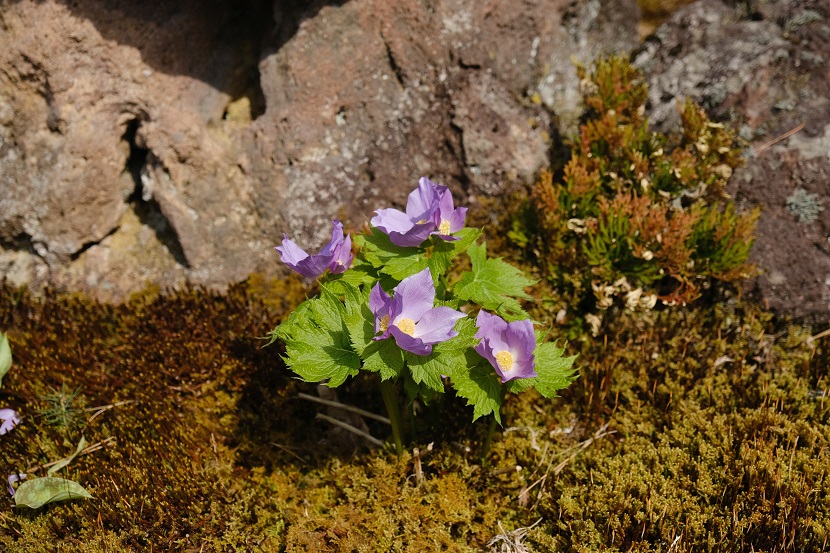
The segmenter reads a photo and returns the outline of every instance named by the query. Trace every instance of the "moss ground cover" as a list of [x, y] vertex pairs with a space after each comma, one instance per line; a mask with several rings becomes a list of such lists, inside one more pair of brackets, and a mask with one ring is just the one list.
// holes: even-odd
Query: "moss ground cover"
[[[67, 476], [83, 484], [96, 499], [50, 505], [38, 511], [4, 508], [0, 517], [0, 548], [10, 551], [477, 551], [494, 535], [541, 521], [523, 541], [534, 551], [664, 551], [673, 544], [673, 551], [820, 551], [826, 546], [830, 514], [827, 476], [830, 402], [826, 399], [828, 350], [820, 340], [809, 345], [810, 329], [778, 322], [758, 308], [736, 302], [637, 314], [622, 312], [600, 337], [576, 336], [568, 346], [579, 353], [580, 379], [553, 402], [533, 394], [505, 405], [505, 430], [497, 435], [486, 465], [475, 450], [486, 433], [485, 423], [470, 426], [463, 402], [450, 399], [419, 414], [420, 432], [403, 457], [341, 438], [313, 417], [318, 408], [295, 398], [298, 391], [314, 392], [308, 385], [289, 379], [276, 354], [256, 339], [306, 290], [296, 281], [271, 288], [260, 280], [220, 297], [198, 292], [139, 300], [119, 309], [78, 299], [52, 296], [40, 301], [4, 288], [0, 301], [0, 322], [8, 331], [16, 359], [0, 390], [2, 403], [17, 405], [25, 420], [3, 439], [3, 474], [26, 470], [69, 454], [82, 433], [90, 444], [108, 440], [106, 447], [75, 459]], [[70, 405], [75, 421], [58, 428], [37, 412], [62, 388], [79, 393]], [[341, 400], [382, 412], [371, 382], [358, 380], [342, 391]], [[384, 427], [368, 425], [374, 434], [384, 436]]]

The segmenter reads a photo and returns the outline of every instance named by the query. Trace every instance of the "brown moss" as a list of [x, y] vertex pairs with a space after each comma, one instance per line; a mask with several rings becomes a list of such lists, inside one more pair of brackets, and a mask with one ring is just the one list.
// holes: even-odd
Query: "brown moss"
[[[487, 423], [470, 425], [463, 403], [447, 397], [418, 416], [423, 480], [419, 480], [411, 453], [397, 459], [390, 451], [371, 451], [363, 445], [339, 447], [324, 424], [314, 421], [315, 406], [294, 399], [298, 390], [313, 391], [282, 368], [275, 345], [263, 350], [258, 339], [281, 317], [274, 297], [302, 297], [305, 288], [289, 284], [266, 302], [251, 295], [262, 284], [234, 287], [225, 298], [194, 291], [114, 308], [66, 297], [0, 296], [0, 323], [10, 334], [16, 362], [0, 390], [0, 403], [19, 408], [26, 419], [3, 439], [2, 469], [8, 473], [48, 462], [70, 452], [82, 431], [91, 444], [112, 437], [112, 445], [73, 461], [67, 475], [87, 487], [96, 499], [56, 504], [36, 512], [5, 508], [0, 519], [0, 548], [10, 551], [368, 551], [479, 551], [502, 525], [507, 531], [543, 520], [527, 539], [535, 551], [664, 551], [674, 542], [674, 551], [817, 551], [826, 546], [830, 514], [827, 476], [830, 405], [825, 397], [828, 348], [806, 344], [809, 329], [778, 324], [760, 309], [736, 303], [646, 314], [620, 313], [598, 339], [574, 333], [568, 349], [579, 352], [580, 379], [553, 403], [533, 393], [510, 399], [504, 409], [505, 428], [497, 434], [485, 466], [477, 456]], [[61, 386], [82, 386], [76, 407], [93, 407], [128, 400], [67, 433], [50, 426], [35, 411], [44, 405], [41, 395]], [[377, 411], [383, 410], [371, 379], [355, 379], [338, 391], [343, 400]], [[552, 316], [542, 300], [533, 313], [540, 321]], [[374, 434], [384, 436], [386, 428], [369, 425]]]

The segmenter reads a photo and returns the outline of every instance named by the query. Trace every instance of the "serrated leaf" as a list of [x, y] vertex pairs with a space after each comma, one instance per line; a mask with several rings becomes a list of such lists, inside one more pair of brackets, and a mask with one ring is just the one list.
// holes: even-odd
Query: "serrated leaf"
[[457, 395], [467, 400], [467, 405], [472, 405], [474, 409], [473, 421], [492, 413], [500, 425], [500, 408], [502, 401], [502, 387], [498, 377], [491, 366], [475, 352], [470, 351], [467, 355], [469, 369], [465, 371], [458, 371], [450, 376], [451, 384], [456, 391]]
[[337, 274], [328, 273], [324, 283], [331, 286], [335, 285], [340, 282], [347, 283], [352, 286], [357, 288], [365, 284], [373, 284], [377, 279], [377, 272], [370, 264], [362, 261], [355, 260], [354, 265], [343, 273]]
[[83, 498], [93, 499], [92, 495], [79, 484], [73, 481], [56, 477], [47, 476], [26, 481], [19, 486], [14, 496], [15, 506], [24, 506], [35, 509], [52, 502]]
[[368, 305], [368, 289], [364, 293], [356, 289], [354, 292], [347, 294], [345, 298], [346, 312], [344, 319], [351, 343], [355, 351], [365, 360], [364, 351], [370, 345], [375, 334], [374, 317]]
[[293, 311], [276, 327], [269, 333], [269, 341], [266, 346], [270, 345], [278, 339], [284, 341], [294, 334], [299, 327], [300, 323], [307, 320], [310, 315], [310, 302], [314, 300], [307, 300], [302, 303]]
[[320, 326], [333, 332], [338, 332], [344, 330], [345, 324], [344, 318], [346, 313], [345, 307], [339, 296], [326, 286], [322, 286], [320, 296], [312, 301], [310, 313], [312, 320]]
[[87, 443], [85, 438], [86, 437], [82, 436], [76, 448], [75, 452], [71, 455], [65, 458], [60, 460], [50, 467], [47, 471], [47, 475], [50, 476], [59, 470], [63, 468], [73, 461], [78, 454], [85, 448]]
[[368, 371], [379, 372], [382, 380], [386, 380], [400, 376], [404, 366], [404, 356], [402, 351], [393, 338], [387, 338], [386, 340], [374, 341], [365, 349], [363, 358], [364, 362], [363, 368]]
[[9, 371], [12, 365], [12, 355], [8, 339], [5, 333], [0, 333], [0, 387], [2, 384], [2, 379]]
[[365, 259], [382, 273], [386, 274], [399, 281], [419, 272], [428, 266], [428, 260], [423, 249], [418, 247], [401, 247], [392, 243], [388, 236], [377, 229], [373, 229], [372, 233], [361, 235], [360, 243], [362, 247], [362, 252]]
[[553, 343], [543, 343], [538, 345], [534, 352], [537, 376], [529, 379], [515, 379], [508, 382], [508, 391], [515, 393], [519, 393], [533, 387], [543, 396], [549, 398], [556, 397], [558, 391], [563, 389], [569, 385], [577, 378], [572, 365], [577, 356], [563, 357], [564, 348], [559, 348]]
[[361, 363], [358, 354], [352, 350], [345, 333], [333, 333], [319, 329], [313, 329], [300, 332], [290, 342], [286, 342], [286, 364], [306, 382], [319, 382], [328, 379], [327, 386], [336, 387], [342, 384], [348, 377], [358, 374]]
[[327, 386], [337, 387], [349, 377], [357, 374], [360, 367], [360, 358], [352, 346], [349, 332], [344, 319], [347, 313], [346, 308], [337, 296], [324, 286], [319, 297], [304, 302], [305, 308], [301, 317], [296, 317], [292, 314], [290, 326], [278, 329], [286, 347], [286, 354], [284, 358], [288, 367], [303, 379], [309, 382], [318, 382], [328, 379]]
[[463, 354], [469, 349], [476, 345], [479, 341], [475, 336], [477, 329], [474, 319], [469, 317], [465, 317], [458, 320], [453, 329], [458, 332], [458, 335], [446, 341], [436, 344], [433, 349], [434, 354]]
[[531, 299], [525, 292], [524, 288], [532, 285], [535, 281], [526, 277], [522, 271], [498, 258], [487, 259], [486, 254], [486, 244], [478, 245], [474, 243], [468, 247], [467, 251], [472, 263], [472, 270], [464, 273], [459, 281], [454, 285], [454, 295], [460, 299], [471, 301], [478, 304], [484, 309], [497, 313], [509, 321], [528, 317], [516, 298]]
[[467, 227], [455, 234], [458, 240], [452, 241], [435, 238], [435, 244], [428, 262], [431, 272], [433, 276], [444, 275], [451, 265], [454, 258], [459, 254], [467, 249], [481, 234], [481, 230]]
[[419, 398], [423, 403], [427, 405], [434, 401], [439, 395], [444, 392], [443, 388], [439, 391], [434, 390], [423, 384], [415, 383], [411, 377], [407, 375], [403, 378], [404, 390], [406, 393], [408, 401], [412, 402], [415, 398]]

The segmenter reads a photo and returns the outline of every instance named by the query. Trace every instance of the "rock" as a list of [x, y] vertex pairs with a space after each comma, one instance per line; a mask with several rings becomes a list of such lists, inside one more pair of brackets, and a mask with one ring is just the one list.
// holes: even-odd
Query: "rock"
[[476, 195], [495, 194], [530, 178], [545, 164], [561, 130], [574, 131], [580, 108], [572, 57], [587, 63], [601, 51], [632, 49], [637, 43], [638, 14], [634, 0], [527, 0], [518, 10], [512, 1], [449, 0], [442, 2], [359, 0], [340, 2], [186, 0], [174, 3], [115, 1], [22, 0], [4, 5], [0, 81], [0, 272], [15, 282], [89, 292], [104, 301], [119, 302], [149, 283], [165, 288], [191, 284], [220, 288], [255, 271], [276, 274], [283, 270], [273, 249], [284, 232], [311, 250], [324, 240], [334, 216], [358, 227], [378, 208], [401, 204], [423, 174], [451, 186], [461, 202]]
[[830, 210], [815, 208], [816, 218], [802, 218], [792, 199], [794, 194], [811, 194], [820, 205], [830, 194], [830, 78], [825, 60], [830, 60], [830, 6], [822, 0], [770, 0], [757, 3], [757, 12], [747, 13], [727, 6], [717, 0], [702, 0], [675, 13], [653, 36], [647, 39], [634, 60], [648, 75], [651, 122], [660, 130], [675, 127], [677, 102], [688, 96], [703, 104], [715, 118], [740, 128], [742, 137], [752, 144], [746, 149], [747, 165], [734, 172], [728, 190], [744, 209], [758, 205], [763, 208], [752, 257], [763, 273], [751, 282], [748, 289], [769, 307], [782, 314], [826, 321], [830, 308]]

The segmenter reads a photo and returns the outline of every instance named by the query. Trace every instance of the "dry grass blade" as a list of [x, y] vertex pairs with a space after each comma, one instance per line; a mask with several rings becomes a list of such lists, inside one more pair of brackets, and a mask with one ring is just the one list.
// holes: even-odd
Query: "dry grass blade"
[[341, 403], [337, 401], [328, 400], [320, 398], [303, 393], [299, 393], [298, 397], [309, 401], [355, 413], [361, 416], [375, 420], [391, 426], [390, 420], [386, 417], [355, 407]]
[[530, 548], [522, 543], [529, 531], [540, 523], [543, 519], [539, 518], [535, 523], [528, 527], [521, 527], [509, 532], [505, 531], [500, 522], [498, 523], [499, 529], [502, 532], [489, 540], [486, 545], [490, 548], [490, 553], [531, 553]]
[[383, 447], [384, 442], [357, 428], [349, 424], [344, 422], [320, 413], [316, 414], [317, 419], [323, 420], [361, 437], [378, 447]]

